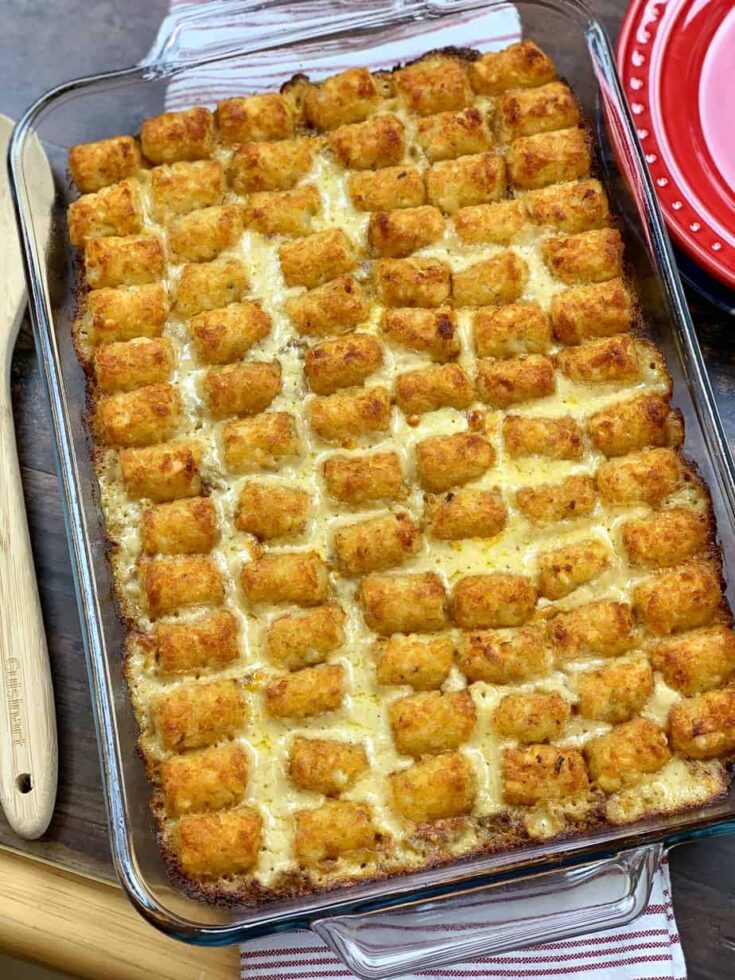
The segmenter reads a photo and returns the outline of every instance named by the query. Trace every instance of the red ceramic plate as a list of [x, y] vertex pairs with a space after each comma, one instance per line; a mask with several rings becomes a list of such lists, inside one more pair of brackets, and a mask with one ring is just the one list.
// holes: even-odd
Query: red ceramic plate
[[735, 288], [735, 6], [731, 0], [633, 0], [622, 26], [618, 44], [618, 62], [624, 86], [669, 230], [679, 245], [704, 269], [731, 288]]

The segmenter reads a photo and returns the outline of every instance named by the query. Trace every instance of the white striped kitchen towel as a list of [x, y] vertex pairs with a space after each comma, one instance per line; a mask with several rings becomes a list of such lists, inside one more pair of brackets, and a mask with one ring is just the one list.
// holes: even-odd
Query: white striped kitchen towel
[[[467, 962], [410, 975], [407, 980], [418, 977], [547, 980], [558, 977], [573, 980], [686, 980], [686, 968], [673, 911], [668, 866], [665, 860], [655, 877], [649, 904], [641, 916], [625, 927], [493, 956], [477, 957]], [[264, 35], [272, 35], [288, 24], [290, 29], [346, 10], [330, 0], [311, 0], [290, 6], [287, 16], [264, 2], [260, 10], [244, 13], [236, 0], [171, 0], [171, 10], [147, 59], [150, 63], [185, 51], [188, 58], [220, 53]], [[195, 104], [214, 105], [220, 98], [276, 88], [304, 66], [271, 50], [243, 58], [241, 72], [230, 63], [203, 66], [170, 80], [166, 106], [173, 110]], [[241, 948], [241, 980], [349, 980], [353, 975], [316, 935], [303, 930], [260, 939]], [[434, 25], [430, 46], [463, 45], [489, 50], [503, 47], [520, 38], [520, 24], [516, 10], [509, 4], [496, 10], [490, 19], [484, 10], [469, 11], [459, 36], [455, 27], [450, 34], [440, 25]], [[318, 77], [355, 65], [355, 53], [325, 41], [307, 48], [308, 71]], [[370, 67], [384, 67], [416, 57], [427, 49], [425, 30], [417, 41], [407, 32], [399, 42], [386, 42], [373, 53], [374, 64], [361, 60]], [[462, 924], [449, 922], [431, 929], [459, 930]], [[174, 30], [176, 38], [175, 49], [165, 42]], [[193, 13], [198, 17], [194, 23], [184, 21]]]

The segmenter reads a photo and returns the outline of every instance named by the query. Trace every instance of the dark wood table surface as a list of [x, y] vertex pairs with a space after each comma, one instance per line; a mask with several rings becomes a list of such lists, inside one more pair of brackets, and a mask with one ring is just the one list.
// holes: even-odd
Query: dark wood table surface
[[[31, 335], [26, 322], [19, 338], [12, 369], [15, 417], [29, 519], [54, 678], [60, 753], [59, 789], [56, 812], [48, 833], [38, 842], [20, 842], [0, 818], [0, 843], [103, 878], [112, 876], [92, 714], [47, 411]], [[32, 100], [62, 80], [132, 64], [146, 52], [166, 11], [166, 0], [98, 0], [94, 4], [84, 0], [4, 0], [0, 49], [0, 111], [16, 119]], [[671, 852], [675, 911], [692, 980], [721, 980], [735, 975], [735, 838], [724, 837], [688, 844]], [[690, 291], [688, 298], [725, 424], [735, 447], [735, 321]], [[591, 4], [614, 39], [626, 5], [625, 0], [592, 0]]]

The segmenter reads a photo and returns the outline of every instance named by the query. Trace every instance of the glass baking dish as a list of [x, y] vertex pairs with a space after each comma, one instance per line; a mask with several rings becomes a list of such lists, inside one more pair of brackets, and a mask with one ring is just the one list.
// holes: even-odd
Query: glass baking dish
[[[73, 194], [66, 172], [67, 151], [72, 144], [119, 133], [137, 132], [142, 119], [162, 111], [171, 86], [211, 84], [212, 77], [238, 77], [243, 92], [268, 89], [300, 70], [318, 78], [349, 64], [387, 67], [439, 45], [506, 45], [515, 36], [496, 37], [499, 16], [546, 49], [574, 89], [597, 139], [598, 171], [621, 222], [629, 263], [649, 333], [665, 354], [674, 381], [675, 403], [687, 420], [686, 450], [711, 488], [730, 601], [735, 600], [735, 473], [661, 217], [604, 31], [580, 0], [521, 0], [514, 6], [470, 0], [385, 0], [367, 5], [357, 0], [293, 0], [289, 5], [250, 1], [209, 5], [165, 22], [150, 63], [64, 84], [38, 100], [16, 127], [9, 153], [10, 174], [27, 269], [31, 314], [50, 404], [99, 742], [113, 857], [123, 888], [142, 915], [165, 933], [201, 945], [237, 943], [280, 930], [308, 927], [318, 932], [358, 977], [386, 977], [628, 922], [645, 907], [654, 872], [665, 849], [684, 840], [735, 829], [735, 791], [705, 808], [624, 827], [607, 827], [585, 836], [554, 840], [421, 872], [250, 909], [206, 905], [187, 898], [171, 883], [159, 854], [154, 822], [147, 803], [150, 789], [136, 749], [137, 727], [121, 671], [122, 627], [117, 616], [87, 431], [84, 377], [72, 346], [70, 327], [74, 309], [75, 268], [64, 215]], [[49, 238], [44, 237], [44, 198], [33, 179], [32, 137], [41, 140], [52, 166], [56, 191]], [[235, 49], [215, 31], [203, 31], [225, 8], [228, 21], [239, 14], [250, 29]]]

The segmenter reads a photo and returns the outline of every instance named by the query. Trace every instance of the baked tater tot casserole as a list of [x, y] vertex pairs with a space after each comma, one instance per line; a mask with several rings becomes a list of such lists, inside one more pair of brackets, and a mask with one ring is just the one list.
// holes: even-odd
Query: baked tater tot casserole
[[128, 626], [125, 662], [164, 855], [174, 877], [190, 893], [214, 900], [252, 904], [406, 872], [482, 853], [702, 805], [725, 793], [735, 735], [735, 640], [725, 599], [708, 490], [680, 451], [684, 431], [663, 357], [645, 335], [616, 226], [574, 95], [541, 48], [527, 40], [494, 53], [437, 52], [389, 73], [353, 68], [318, 83], [297, 75], [278, 93], [252, 95], [143, 120], [140, 132], [72, 147], [68, 165], [81, 196], [69, 206], [69, 232], [83, 271], [74, 341], [89, 378], [91, 432], [120, 611]]

